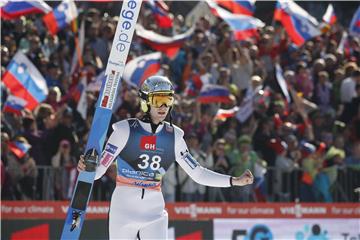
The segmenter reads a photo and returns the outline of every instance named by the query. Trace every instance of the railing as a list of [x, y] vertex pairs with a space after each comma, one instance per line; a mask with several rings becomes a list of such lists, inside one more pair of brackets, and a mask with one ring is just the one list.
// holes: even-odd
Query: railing
[[[312, 186], [307, 185], [302, 182], [302, 170], [296, 170], [289, 172], [281, 172], [274, 168], [268, 168], [264, 178], [256, 178], [255, 182], [252, 186], [229, 188], [207, 188], [205, 193], [199, 198], [186, 198], [181, 194], [182, 190], [178, 187], [176, 197], [176, 201], [207, 201], [214, 202], [218, 201], [237, 202], [259, 202], [263, 201], [272, 202], [292, 202], [296, 201], [305, 202], [322, 202], [326, 201], [339, 202], [356, 202], [360, 200], [359, 194], [353, 190], [360, 186], [360, 169], [344, 168], [337, 169], [337, 179], [332, 183], [324, 184], [322, 179], [315, 179]], [[16, 191], [23, 191], [28, 193], [27, 196], [19, 198], [16, 194], [9, 196], [3, 194], [3, 199], [12, 200], [65, 200], [70, 199], [76, 176], [76, 169], [56, 169], [50, 166], [38, 166], [38, 177], [32, 182], [27, 180], [26, 184], [20, 184], [20, 186], [13, 186]], [[105, 176], [95, 182], [92, 196], [93, 200], [104, 201], [110, 200], [115, 184], [109, 177]], [[22, 189], [25, 185], [28, 189]]]

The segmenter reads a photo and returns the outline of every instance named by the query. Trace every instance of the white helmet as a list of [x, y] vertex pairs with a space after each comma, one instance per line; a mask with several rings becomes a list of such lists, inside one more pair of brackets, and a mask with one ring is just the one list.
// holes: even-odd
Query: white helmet
[[171, 82], [167, 77], [161, 76], [151, 76], [145, 80], [141, 86], [139, 91], [139, 95], [141, 99], [141, 108], [144, 112], [148, 112], [150, 106], [154, 106], [159, 107], [164, 104], [171, 107], [174, 101], [174, 90], [173, 86]]

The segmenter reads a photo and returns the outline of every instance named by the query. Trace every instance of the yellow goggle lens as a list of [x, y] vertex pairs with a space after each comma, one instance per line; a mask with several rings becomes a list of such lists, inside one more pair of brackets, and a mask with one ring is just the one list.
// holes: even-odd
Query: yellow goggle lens
[[149, 104], [152, 106], [159, 108], [164, 105], [168, 107], [170, 107], [172, 106], [174, 102], [174, 98], [172, 94], [166, 93], [168, 94], [153, 94], [149, 95]]

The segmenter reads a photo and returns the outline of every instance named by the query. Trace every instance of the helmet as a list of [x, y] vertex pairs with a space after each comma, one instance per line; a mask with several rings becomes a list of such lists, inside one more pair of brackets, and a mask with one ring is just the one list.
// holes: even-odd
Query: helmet
[[154, 106], [159, 107], [164, 104], [168, 106], [172, 106], [174, 99], [173, 94], [174, 96], [174, 90], [173, 86], [171, 82], [167, 77], [161, 76], [151, 76], [144, 81], [141, 86], [139, 91], [139, 95], [141, 99], [141, 108], [144, 112], [148, 112], [150, 106]]

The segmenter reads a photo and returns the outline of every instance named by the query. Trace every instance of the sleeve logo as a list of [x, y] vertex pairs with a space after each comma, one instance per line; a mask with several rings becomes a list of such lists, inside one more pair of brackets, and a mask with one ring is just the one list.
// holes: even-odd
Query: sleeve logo
[[195, 169], [198, 165], [199, 167], [199, 164], [192, 156], [189, 152], [186, 152], [183, 156], [183, 158], [188, 165], [189, 165], [191, 169]]
[[114, 155], [117, 149], [117, 147], [109, 143], [108, 143], [105, 148], [105, 151]]
[[102, 165], [106, 167], [108, 167], [109, 163], [111, 163], [114, 157], [112, 154], [105, 152], [104, 152], [103, 156], [102, 154], [101, 165]]

